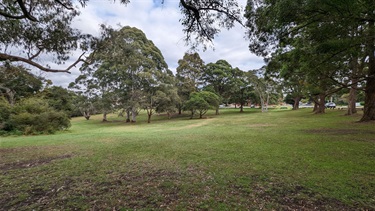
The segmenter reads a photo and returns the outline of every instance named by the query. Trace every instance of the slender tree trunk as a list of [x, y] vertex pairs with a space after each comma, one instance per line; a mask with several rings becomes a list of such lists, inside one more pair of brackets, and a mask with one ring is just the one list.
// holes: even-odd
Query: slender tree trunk
[[132, 115], [132, 119], [131, 122], [134, 123], [136, 122], [137, 110], [137, 109], [133, 107], [131, 111]]
[[364, 112], [362, 117], [360, 121], [363, 122], [375, 120], [375, 54], [375, 22], [373, 21], [369, 21], [369, 37], [370, 37], [367, 45], [368, 51], [369, 60], [368, 73], [368, 77], [366, 81], [365, 95], [365, 99]]
[[130, 110], [126, 110], [126, 122], [130, 122]]
[[151, 122], [151, 118], [153, 113], [152, 108], [148, 109], [145, 110], [147, 110], [148, 120], [147, 122], [150, 123]]
[[219, 108], [216, 108], [216, 112], [215, 115], [219, 115]]
[[191, 110], [191, 115], [190, 119], [194, 119], [193, 118], [195, 111], [193, 110]]
[[106, 122], [107, 120], [107, 112], [105, 110], [103, 113], [103, 120], [101, 121]]
[[240, 113], [244, 112], [243, 111], [243, 103], [241, 103], [240, 108]]
[[348, 108], [347, 115], [351, 115], [357, 113], [356, 107], [357, 95], [357, 85], [353, 85], [350, 89], [349, 96], [348, 104]]

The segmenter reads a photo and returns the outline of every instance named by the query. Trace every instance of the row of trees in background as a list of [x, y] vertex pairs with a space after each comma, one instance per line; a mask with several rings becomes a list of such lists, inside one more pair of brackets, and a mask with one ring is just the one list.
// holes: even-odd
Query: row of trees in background
[[95, 44], [95, 50], [87, 59], [80, 69], [82, 74], [69, 85], [69, 90], [59, 87], [51, 86], [51, 82], [30, 73], [30, 71], [21, 66], [13, 66], [9, 63], [5, 63], [0, 69], [3, 76], [0, 80], [1, 107], [0, 130], [5, 131], [18, 131], [26, 134], [49, 133], [69, 127], [69, 118], [73, 116], [82, 115], [88, 120], [92, 114], [103, 113], [103, 121], [107, 121], [107, 114], [115, 111], [126, 116], [126, 122], [135, 122], [140, 110], [145, 110], [148, 116], [148, 122], [151, 122], [152, 115], [156, 113], [166, 113], [170, 118], [173, 113], [190, 112], [192, 118], [197, 114], [201, 119], [208, 109], [215, 109], [219, 115], [219, 104], [237, 104], [242, 109], [245, 104], [261, 104], [264, 111], [270, 102], [276, 103], [282, 98], [281, 94], [275, 87], [271, 88], [268, 83], [255, 72], [251, 71], [245, 72], [237, 68], [233, 68], [226, 60], [219, 60], [214, 63], [205, 64], [198, 53], [187, 53], [179, 61], [175, 76], [169, 69], [160, 50], [149, 40], [141, 30], [131, 27], [124, 27], [118, 30], [102, 25], [102, 35]]
[[[48, 72], [68, 72], [75, 65], [83, 61], [82, 74], [71, 87], [79, 94], [74, 97], [76, 106], [87, 119], [95, 111], [102, 111], [104, 121], [108, 112], [121, 109], [129, 121], [136, 121], [136, 117], [140, 109], [146, 109], [150, 121], [154, 112], [166, 112], [170, 114], [176, 111], [190, 110], [192, 114], [204, 114], [205, 109], [197, 110], [197, 105], [214, 107], [217, 111], [218, 104], [238, 103], [241, 108], [248, 100], [258, 103], [265, 112], [270, 101], [280, 98], [279, 84], [293, 99], [296, 109], [301, 98], [307, 98], [315, 103], [315, 113], [324, 113], [327, 97], [339, 93], [345, 94], [349, 104], [348, 115], [356, 112], [355, 103], [361, 90], [364, 94], [364, 113], [360, 121], [375, 120], [375, 20], [373, 1], [341, 1], [307, 0], [302, 2], [289, 0], [248, 0], [245, 16], [251, 51], [266, 59], [267, 66], [258, 72], [252, 71], [242, 71], [221, 60], [206, 65], [195, 53], [186, 54], [180, 62], [175, 77], [166, 65], [160, 51], [138, 29], [127, 27], [117, 31], [102, 25], [102, 36], [96, 39], [71, 27], [71, 22], [79, 13], [70, 0], [62, 2], [54, 0], [32, 1], [5, 1], [0, 5], [0, 25], [3, 30], [0, 33], [0, 60], [4, 64], [1, 68], [11, 73], [13, 69], [22, 69], [22, 67], [9, 65], [13, 62], [22, 62]], [[180, 0], [180, 8], [183, 15], [181, 22], [184, 27], [187, 43], [195, 38], [195, 43], [205, 43], [212, 40], [221, 27], [231, 28], [235, 22], [241, 22], [241, 13], [235, 0], [213, 1], [190, 1]], [[12, 80], [12, 74], [6, 76], [0, 84], [3, 110], [1, 118], [1, 128], [11, 128], [11, 120], [21, 109], [13, 109], [26, 99], [41, 93], [45, 89], [26, 72], [22, 77], [36, 84], [27, 87], [18, 82], [23, 80]], [[87, 59], [83, 59], [83, 54], [70, 66], [64, 70], [52, 69], [41, 64], [38, 59], [44, 56], [52, 56], [56, 63], [60, 64], [68, 60], [71, 52], [78, 49], [92, 52]], [[215, 94], [218, 98], [205, 94], [196, 94], [203, 91]], [[88, 1], [77, 1], [84, 5]], [[50, 101], [47, 107], [53, 107]], [[27, 113], [34, 109], [26, 109]], [[130, 1], [120, 1], [126, 4]]]
[[[210, 108], [215, 108], [218, 115], [219, 104], [239, 103], [241, 110], [245, 103], [254, 103], [261, 102], [264, 107], [272, 100], [279, 100], [280, 92], [267, 90], [263, 85], [262, 79], [253, 72], [245, 72], [237, 68], [233, 68], [227, 61], [221, 60], [206, 65], [197, 53], [186, 53], [183, 58], [178, 61], [179, 65], [176, 70], [176, 76], [169, 70], [159, 49], [148, 39], [142, 31], [136, 28], [127, 26], [118, 30], [102, 25], [102, 35], [96, 46], [96, 51], [89, 56], [87, 62], [80, 69], [82, 74], [68, 87], [75, 90], [77, 94], [86, 100], [82, 105], [87, 120], [93, 110], [99, 110], [102, 114], [105, 122], [107, 113], [120, 110], [126, 117], [126, 122], [135, 122], [140, 109], [147, 111], [149, 123], [154, 113], [165, 113], [169, 116], [177, 111], [180, 115], [183, 110], [190, 110], [192, 115], [197, 114], [201, 117]], [[268, 98], [264, 100], [263, 93], [268, 93]]]

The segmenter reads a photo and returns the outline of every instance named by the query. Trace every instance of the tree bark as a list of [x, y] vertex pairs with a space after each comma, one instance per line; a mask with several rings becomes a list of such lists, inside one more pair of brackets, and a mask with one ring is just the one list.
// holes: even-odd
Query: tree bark
[[375, 50], [375, 28], [374, 21], [369, 21], [369, 41], [367, 45], [368, 51], [369, 60], [368, 73], [368, 77], [366, 81], [365, 95], [365, 99], [364, 112], [362, 117], [360, 121], [365, 122], [375, 120], [375, 54], [374, 56]]
[[148, 114], [148, 123], [150, 123], [151, 122], [151, 118], [152, 114]]
[[131, 111], [132, 115], [132, 119], [131, 122], [134, 123], [136, 122], [137, 110], [137, 109], [133, 107]]
[[103, 120], [101, 121], [106, 122], [107, 120], [107, 112], [104, 111], [103, 114]]
[[85, 111], [84, 110], [83, 114], [86, 120], [89, 120], [90, 118], [90, 113]]
[[349, 95], [348, 106], [348, 110], [347, 115], [351, 115], [357, 113], [356, 107], [357, 95], [357, 85], [353, 85], [350, 89]]
[[299, 108], [299, 102], [301, 99], [301, 97], [299, 96], [294, 98], [293, 97], [294, 102], [292, 110], [298, 110]]
[[130, 122], [130, 110], [127, 110], [126, 113], [126, 122]]
[[319, 95], [318, 102], [316, 102], [317, 106], [317, 110], [315, 110], [315, 114], [324, 114], [325, 112], [325, 102], [326, 94], [322, 93], [320, 94]]

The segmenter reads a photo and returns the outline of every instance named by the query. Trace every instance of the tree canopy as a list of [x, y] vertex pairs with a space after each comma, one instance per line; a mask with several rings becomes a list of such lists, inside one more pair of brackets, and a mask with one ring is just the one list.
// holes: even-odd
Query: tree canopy
[[[0, 33], [0, 61], [19, 62], [25, 63], [43, 71], [50, 72], [68, 72], [80, 62], [85, 62], [84, 53], [93, 47], [91, 43], [93, 40], [90, 35], [85, 34], [72, 27], [72, 20], [80, 14], [77, 4], [84, 6], [89, 3], [89, 0], [81, 0], [77, 1], [69, 0], [50, 0], [30, 1], [16, 0], [18, 1], [7, 0], [3, 0], [0, 6], [0, 26], [3, 30]], [[220, 32], [220, 28], [229, 28], [233, 27], [235, 22], [241, 23], [241, 13], [237, 1], [233, 0], [216, 1], [210, 0], [180, 0], [180, 10], [183, 16], [180, 21], [186, 36], [184, 40], [192, 46], [192, 47], [212, 41], [215, 35]], [[43, 58], [47, 55], [51, 57], [55, 63], [60, 64], [66, 62], [69, 58], [71, 52], [79, 49], [84, 52], [67, 69], [55, 69], [51, 68], [37, 58]], [[129, 3], [129, 0], [118, 1], [125, 5]], [[160, 3], [164, 3], [164, 0], [160, 0]]]

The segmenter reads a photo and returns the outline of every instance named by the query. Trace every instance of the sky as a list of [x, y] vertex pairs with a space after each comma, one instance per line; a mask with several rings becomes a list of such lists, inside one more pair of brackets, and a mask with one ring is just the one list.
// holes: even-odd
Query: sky
[[[180, 20], [182, 16], [179, 9], [179, 0], [164, 0], [164, 4], [160, 4], [160, 0], [133, 0], [129, 5], [123, 5], [116, 2], [105, 0], [90, 0], [85, 7], [80, 9], [81, 15], [73, 21], [73, 27], [79, 29], [84, 33], [91, 34], [95, 36], [99, 36], [99, 25], [104, 24], [109, 25], [116, 29], [120, 29], [120, 25], [135, 27], [143, 31], [146, 35], [148, 39], [153, 41], [156, 46], [160, 49], [170, 70], [175, 71], [178, 65], [178, 60], [183, 58], [183, 55], [190, 50], [190, 46], [186, 46]], [[244, 71], [261, 68], [264, 64], [263, 59], [249, 52], [248, 46], [249, 42], [245, 39], [245, 29], [238, 24], [230, 30], [223, 29], [220, 33], [214, 40], [212, 44], [213, 48], [208, 48], [204, 51], [200, 47], [197, 52], [206, 64], [222, 59], [228, 61], [233, 67], [237, 67]], [[80, 74], [79, 69], [80, 65], [77, 66], [71, 70], [71, 74], [63, 73], [42, 73], [45, 78], [52, 80], [53, 84], [59, 86], [67, 87], [69, 83], [74, 81]], [[75, 61], [81, 53], [72, 51], [71, 59], [64, 65], [57, 66], [51, 63], [49, 65], [55, 68], [64, 69]], [[247, 0], [239, 0], [239, 2], [243, 7]]]

